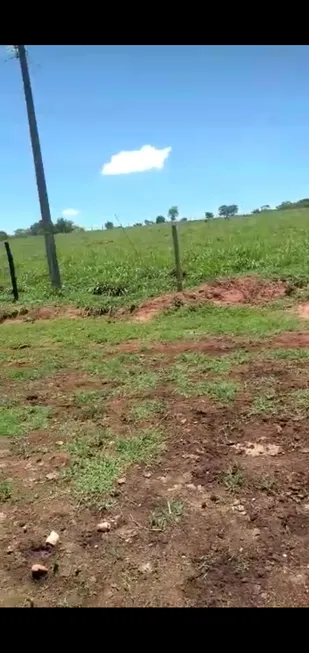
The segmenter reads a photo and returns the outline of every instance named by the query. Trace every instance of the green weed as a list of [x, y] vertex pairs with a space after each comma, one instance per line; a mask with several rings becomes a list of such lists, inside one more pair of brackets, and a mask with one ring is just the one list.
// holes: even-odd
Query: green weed
[[7, 501], [12, 497], [13, 491], [13, 486], [11, 482], [7, 480], [3, 479], [0, 479], [0, 503], [3, 502], [3, 503]]
[[130, 408], [130, 413], [135, 420], [144, 420], [155, 414], [158, 414], [164, 411], [161, 403], [155, 400], [145, 400], [143, 401], [137, 402]]
[[92, 439], [86, 436], [77, 437], [68, 447], [71, 454], [71, 465], [67, 474], [72, 479], [77, 494], [86, 501], [97, 503], [104, 502], [107, 494], [111, 492], [117, 479], [125, 474], [130, 465], [139, 462], [148, 462], [158, 453], [162, 440], [162, 434], [158, 431], [149, 429], [126, 438], [114, 436], [108, 431], [103, 431]]
[[0, 436], [12, 436], [12, 437], [25, 434], [37, 429], [46, 428], [50, 412], [50, 409], [46, 407], [8, 407], [0, 406]]
[[151, 530], [158, 531], [164, 531], [170, 525], [174, 522], [178, 522], [182, 516], [184, 511], [184, 505], [182, 501], [176, 500], [168, 500], [163, 506], [159, 506], [150, 513], [149, 521]]
[[237, 465], [233, 465], [232, 467], [225, 472], [223, 472], [221, 477], [223, 483], [229, 491], [233, 492], [237, 490], [243, 486], [245, 480], [243, 472], [241, 468]]
[[250, 412], [252, 414], [266, 414], [270, 415], [275, 414], [278, 412], [280, 405], [279, 400], [273, 392], [265, 393], [262, 392], [254, 398]]

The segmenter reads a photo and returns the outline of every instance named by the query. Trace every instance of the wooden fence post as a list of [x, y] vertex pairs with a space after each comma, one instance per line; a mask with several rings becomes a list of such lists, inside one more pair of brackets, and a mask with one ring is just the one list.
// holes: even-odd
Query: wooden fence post
[[172, 224], [172, 234], [174, 251], [175, 263], [175, 267], [177, 283], [177, 291], [182, 291], [183, 287], [183, 278], [180, 259], [179, 244], [178, 238], [177, 227], [175, 224]]
[[11, 280], [12, 286], [12, 290], [14, 298], [14, 301], [17, 301], [19, 298], [17, 283], [15, 271], [14, 261], [9, 242], [5, 240], [4, 244], [6, 251], [8, 261]]

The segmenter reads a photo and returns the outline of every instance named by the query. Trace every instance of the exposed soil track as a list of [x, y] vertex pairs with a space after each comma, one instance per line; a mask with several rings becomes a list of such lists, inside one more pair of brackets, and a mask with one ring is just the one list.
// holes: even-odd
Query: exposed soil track
[[[217, 280], [212, 283], [203, 284], [196, 288], [179, 292], [167, 293], [159, 297], [149, 299], [136, 308], [127, 309], [111, 310], [111, 316], [115, 318], [119, 317], [126, 318], [130, 315], [130, 320], [141, 322], [149, 321], [163, 311], [176, 306], [197, 305], [209, 302], [218, 305], [262, 305], [284, 296], [288, 291], [288, 284], [282, 281], [265, 280], [258, 277], [251, 276]], [[79, 309], [73, 306], [49, 306], [29, 309], [23, 308], [0, 313], [0, 323], [8, 320], [23, 321], [49, 320], [62, 317], [70, 318], [105, 315], [108, 311], [101, 311], [99, 307], [92, 309]]]
[[264, 304], [284, 296], [287, 291], [287, 285], [282, 281], [276, 281], [264, 280], [257, 277], [250, 276], [231, 279], [216, 280], [212, 283], [204, 284], [196, 288], [178, 293], [169, 293], [153, 299], [148, 300], [138, 307], [133, 313], [133, 319], [144, 322], [150, 320], [162, 311], [175, 306], [201, 304], [207, 302], [211, 302], [217, 305], [245, 305]]

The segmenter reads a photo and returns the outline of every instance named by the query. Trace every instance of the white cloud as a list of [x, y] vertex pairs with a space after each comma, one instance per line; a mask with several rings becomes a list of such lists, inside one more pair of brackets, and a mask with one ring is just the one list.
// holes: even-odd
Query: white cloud
[[67, 208], [69, 209], [64, 209], [62, 212], [62, 217], [67, 218], [69, 218], [77, 216], [80, 212], [80, 211], [73, 208]]
[[171, 152], [172, 147], [167, 147], [162, 149], [158, 149], [149, 145], [144, 145], [138, 150], [126, 151], [122, 151], [117, 154], [112, 156], [109, 162], [104, 164], [101, 171], [101, 175], [117, 175], [148, 171], [152, 169], [162, 169], [166, 160]]

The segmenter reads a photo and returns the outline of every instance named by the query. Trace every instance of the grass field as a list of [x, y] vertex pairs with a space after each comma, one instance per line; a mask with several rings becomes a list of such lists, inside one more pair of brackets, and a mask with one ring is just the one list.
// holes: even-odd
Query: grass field
[[[179, 229], [187, 289], [218, 277], [263, 277], [262, 294], [244, 280], [249, 289], [245, 302], [214, 293], [214, 299], [177, 303], [141, 323], [129, 312], [110, 317], [65, 317], [5, 319], [0, 327], [0, 606], [24, 607], [215, 606], [308, 606], [309, 484], [309, 330], [307, 321], [299, 317], [298, 305], [307, 301], [309, 281], [307, 212], [294, 212], [208, 223], [181, 224]], [[12, 240], [23, 306], [53, 304], [130, 306], [174, 289], [170, 225], [127, 230], [138, 256], [122, 230], [57, 237], [64, 287], [61, 297], [51, 294], [46, 277], [43, 244], [40, 238]], [[4, 258], [0, 260], [3, 316], [12, 308]], [[102, 284], [126, 289], [122, 295], [93, 295], [93, 288]], [[286, 279], [286, 285], [276, 285], [273, 279]], [[53, 545], [45, 541], [53, 530]]]
[[[79, 306], [106, 305], [110, 306], [128, 305], [173, 289], [176, 281], [171, 274], [174, 266], [170, 223], [148, 227], [79, 233], [68, 235], [57, 235], [56, 240], [64, 290], [58, 301], [71, 302]], [[178, 227], [182, 264], [186, 274], [185, 281], [186, 287], [192, 287], [210, 278], [251, 272], [268, 276], [309, 278], [309, 232], [308, 228], [309, 210], [299, 211], [272, 212], [246, 218], [205, 222], [180, 223]], [[25, 239], [12, 239], [11, 244], [14, 256], [18, 281], [21, 291], [20, 302], [26, 304], [51, 302], [55, 300], [48, 280], [43, 237], [30, 237]], [[4, 247], [0, 246], [0, 306], [10, 301], [11, 292]], [[104, 295], [92, 294], [97, 287], [104, 284], [108, 286]], [[116, 296], [110, 294], [118, 291], [124, 293]]]

